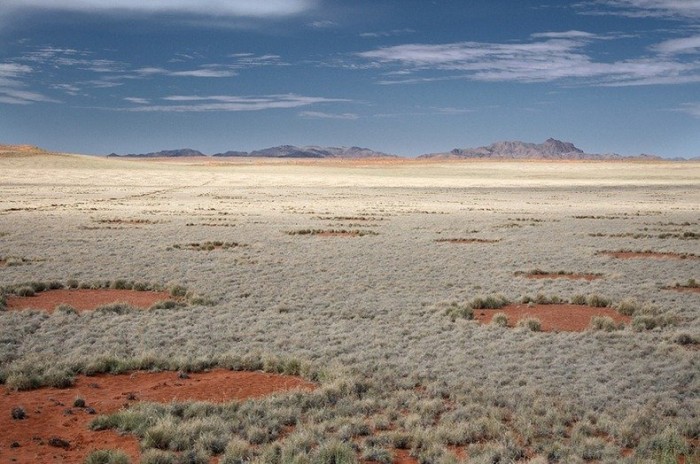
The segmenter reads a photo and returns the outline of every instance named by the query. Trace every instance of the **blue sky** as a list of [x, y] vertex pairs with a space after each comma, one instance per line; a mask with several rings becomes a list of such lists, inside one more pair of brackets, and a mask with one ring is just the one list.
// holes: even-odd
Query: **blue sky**
[[2, 0], [0, 7], [0, 142], [31, 143], [50, 149], [94, 154], [142, 152], [191, 146], [206, 153], [254, 149], [283, 144], [348, 146], [356, 145], [406, 156], [483, 145], [499, 140], [543, 142], [548, 136], [572, 142], [589, 153], [654, 154], [669, 156], [700, 156], [700, 0], [355, 0]]

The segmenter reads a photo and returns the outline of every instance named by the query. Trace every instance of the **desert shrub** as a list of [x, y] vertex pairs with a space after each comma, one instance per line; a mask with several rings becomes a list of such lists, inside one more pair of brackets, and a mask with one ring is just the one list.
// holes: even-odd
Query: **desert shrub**
[[0, 292], [0, 311], [2, 311], [6, 310], [7, 301], [6, 298], [5, 294]]
[[636, 300], [628, 298], [620, 302], [615, 306], [615, 310], [619, 313], [623, 315], [630, 316], [634, 315], [640, 308], [640, 306]]
[[82, 397], [79, 396], [74, 399], [73, 406], [77, 408], [82, 408], [86, 406], [86, 402], [85, 401]]
[[58, 281], [52, 281], [47, 284], [47, 288], [50, 290], [54, 290], [61, 289], [65, 288], [64, 284]]
[[79, 287], [79, 281], [75, 279], [70, 279], [66, 281], [66, 286], [71, 289], [75, 289]]
[[220, 464], [244, 464], [250, 461], [251, 455], [251, 449], [249, 443], [237, 437], [235, 437], [230, 440], [226, 446], [224, 454], [220, 461]]
[[21, 372], [11, 372], [7, 377], [5, 381], [5, 385], [9, 390], [22, 391], [39, 388], [42, 384], [42, 377], [35, 373]]
[[562, 299], [556, 295], [548, 296], [539, 292], [534, 298], [526, 295], [521, 298], [521, 302], [524, 304], [534, 303], [543, 305], [554, 304], [558, 304], [562, 303]]
[[55, 311], [60, 313], [67, 314], [78, 314], [78, 311], [72, 306], [68, 304], [62, 303], [55, 307]]
[[585, 295], [577, 294], [571, 298], [571, 304], [578, 305], [586, 305], [587, 303], [587, 299]]
[[47, 288], [47, 284], [43, 282], [33, 282], [29, 283], [29, 285], [33, 290], [36, 293], [42, 292], [46, 290]]
[[185, 306], [184, 303], [172, 300], [161, 300], [156, 302], [149, 307], [149, 310], [166, 309], [172, 309]]
[[635, 316], [632, 322], [632, 328], [636, 331], [652, 330], [656, 328], [663, 328], [676, 324], [676, 320], [673, 316], [659, 315], [644, 314]]
[[498, 325], [496, 326], [506, 327], [508, 324], [508, 319], [506, 314], [501, 312], [494, 314], [491, 320], [491, 324]]
[[154, 449], [149, 449], [144, 451], [141, 458], [141, 464], [176, 464], [176, 459], [177, 455], [175, 453]]
[[593, 307], [608, 307], [610, 304], [610, 300], [597, 294], [590, 294], [586, 299], [586, 305]]
[[36, 294], [35, 290], [30, 286], [24, 286], [19, 288], [14, 292], [19, 296], [24, 297], [28, 297], [33, 296]]
[[674, 342], [680, 345], [684, 346], [688, 346], [700, 344], [700, 337], [694, 336], [685, 332], [681, 332], [676, 334], [673, 339]]
[[393, 463], [393, 454], [388, 450], [384, 448], [372, 446], [363, 449], [362, 454], [362, 459], [368, 461], [376, 462], [382, 464], [389, 464]]
[[642, 438], [638, 449], [641, 454], [645, 454], [654, 458], [656, 462], [665, 463], [676, 463], [679, 455], [684, 455], [689, 452], [689, 448], [684, 438], [679, 434], [677, 430], [671, 428], [667, 428], [662, 432], [647, 438]]
[[133, 282], [130, 282], [124, 279], [118, 279], [111, 283], [111, 288], [121, 290], [131, 290], [134, 286]]
[[604, 331], [609, 332], [617, 330], [620, 328], [611, 317], [607, 316], [595, 316], [591, 318], [589, 327], [591, 330], [600, 331]]
[[312, 462], [319, 464], [354, 464], [358, 462], [354, 450], [349, 444], [338, 441], [331, 441], [320, 446], [312, 455]]
[[127, 314], [133, 311], [135, 309], [126, 302], [116, 302], [98, 306], [95, 310], [96, 313], [101, 313], [120, 314]]
[[11, 411], [11, 415], [12, 419], [17, 420], [22, 420], [26, 418], [27, 417], [25, 409], [21, 406], [16, 406], [18, 407], [13, 407]]
[[123, 451], [117, 450], [97, 450], [90, 453], [85, 460], [85, 464], [129, 464], [130, 462], [129, 458]]
[[529, 317], [520, 320], [517, 324], [518, 327], [525, 328], [531, 331], [535, 332], [539, 332], [541, 329], [541, 321], [538, 319], [533, 317]]
[[500, 295], [490, 295], [486, 297], [478, 297], [472, 300], [469, 304], [471, 308], [476, 310], [481, 309], [499, 309], [509, 304], [509, 302], [504, 296]]
[[170, 288], [170, 295], [176, 298], [181, 298], [186, 296], [187, 292], [187, 288], [183, 286], [179, 285], [175, 285]]
[[473, 313], [473, 309], [470, 305], [460, 304], [454, 302], [449, 305], [445, 311], [445, 315], [446, 315], [452, 319], [453, 323], [457, 318], [470, 320], [474, 317]]
[[75, 381], [73, 373], [69, 369], [57, 367], [52, 367], [45, 373], [41, 382], [42, 385], [58, 388], [67, 388], [72, 386]]

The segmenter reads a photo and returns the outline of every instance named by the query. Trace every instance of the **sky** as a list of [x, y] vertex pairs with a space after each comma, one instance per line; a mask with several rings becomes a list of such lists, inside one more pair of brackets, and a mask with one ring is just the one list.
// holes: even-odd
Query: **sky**
[[278, 145], [360, 146], [404, 156], [481, 146], [506, 139], [540, 143], [550, 137], [571, 142], [588, 153], [654, 154], [666, 157], [700, 157], [700, 0], [119, 0], [1, 0], [0, 5], [0, 143], [30, 143], [52, 150], [91, 154], [138, 153], [188, 147], [210, 154], [232, 150], [248, 151]]

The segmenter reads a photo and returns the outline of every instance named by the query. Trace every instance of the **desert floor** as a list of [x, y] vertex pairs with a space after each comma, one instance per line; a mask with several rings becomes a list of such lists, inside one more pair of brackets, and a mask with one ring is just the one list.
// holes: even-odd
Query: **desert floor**
[[[206, 448], [195, 436], [185, 446], [146, 442], [147, 430], [134, 431], [145, 450], [176, 458], [191, 448], [233, 463], [238, 453], [261, 462], [323, 462], [319, 449], [340, 453], [349, 445], [358, 459], [390, 462], [397, 447], [425, 462], [697, 462], [700, 427], [700, 293], [680, 287], [700, 276], [700, 163], [530, 162], [383, 162], [145, 161], [102, 159], [70, 155], [0, 156], [0, 286], [12, 287], [27, 282], [97, 282], [127, 280], [169, 287], [180, 285], [199, 296], [184, 307], [148, 310], [80, 312], [0, 311], [0, 379], [10, 387], [12, 375], [47, 376], [54, 368], [79, 374], [98, 359], [164, 359], [178, 366], [216, 365], [228, 357], [292, 360], [305, 367], [297, 370], [322, 386], [310, 395], [323, 406], [303, 408], [283, 398], [271, 399], [264, 407], [288, 410], [294, 429], [256, 440], [249, 427], [264, 429], [267, 423], [226, 428], [227, 412], [214, 411], [226, 430], [224, 446]], [[476, 298], [498, 295], [517, 303], [525, 296], [571, 298], [594, 295], [633, 308], [632, 322], [620, 330], [536, 331], [480, 323], [453, 312]], [[596, 279], [528, 278], [526, 273], [533, 270], [600, 275]], [[187, 434], [186, 419], [161, 410], [162, 419]], [[608, 251], [654, 252], [622, 258], [600, 252]], [[12, 451], [0, 442], [0, 462]], [[332, 389], [340, 399], [327, 400]]]

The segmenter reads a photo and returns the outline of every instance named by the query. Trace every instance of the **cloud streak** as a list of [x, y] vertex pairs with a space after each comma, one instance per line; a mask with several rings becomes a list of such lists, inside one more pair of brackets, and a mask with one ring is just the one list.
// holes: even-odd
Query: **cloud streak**
[[[348, 102], [351, 100], [307, 96], [292, 94], [284, 94], [280, 95], [248, 96], [198, 96], [178, 95], [163, 97], [162, 100], [167, 104], [143, 105], [127, 108], [118, 108], [119, 111], [142, 112], [230, 112], [259, 111], [273, 109], [284, 109], [295, 108], [324, 103]], [[138, 98], [129, 98], [131, 102], [138, 103]]]
[[25, 105], [40, 102], [58, 102], [40, 93], [25, 90], [25, 85], [21, 79], [34, 70], [28, 65], [13, 63], [0, 63], [0, 103], [19, 105]]
[[700, 0], [595, 0], [591, 1], [586, 1], [576, 4], [582, 14], [595, 15], [613, 15], [624, 16], [634, 18], [664, 18], [693, 20], [700, 18]]
[[[661, 55], [609, 62], [597, 61], [586, 52], [587, 46], [594, 40], [606, 38], [580, 31], [552, 32], [533, 34], [530, 41], [521, 43], [502, 43], [462, 42], [443, 44], [409, 44], [385, 47], [359, 53], [358, 56], [368, 61], [374, 66], [390, 70], [391, 74], [407, 77], [384, 79], [379, 84], [403, 84], [462, 79], [489, 82], [517, 82], [526, 83], [549, 82], [564, 82], [582, 85], [622, 86], [700, 82], [700, 61], [679, 61], [670, 56]], [[660, 44], [661, 49], [678, 50], [694, 46], [694, 41], [689, 42]]]
[[320, 119], [343, 120], [355, 120], [359, 119], [359, 115], [352, 113], [331, 113], [316, 111], [303, 111], [299, 113], [299, 116], [305, 119]]
[[195, 1], [187, 0], [63, 0], [4, 0], [0, 5], [0, 16], [18, 11], [35, 10], [57, 10], [104, 14], [117, 13], [145, 14], [160, 13], [192, 14], [207, 16], [242, 17], [257, 18], [279, 18], [301, 14], [315, 7], [315, 0], [202, 0]]

